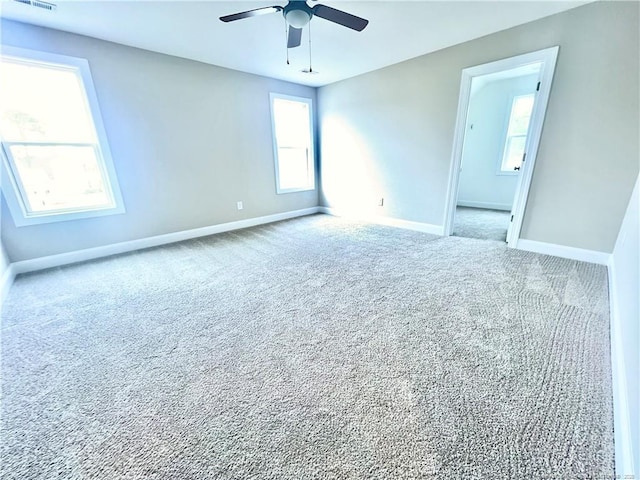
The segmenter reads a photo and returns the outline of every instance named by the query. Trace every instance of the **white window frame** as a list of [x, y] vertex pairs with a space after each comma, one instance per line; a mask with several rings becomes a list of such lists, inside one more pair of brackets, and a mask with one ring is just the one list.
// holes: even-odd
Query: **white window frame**
[[[276, 189], [277, 194], [284, 194], [289, 193], [315, 190], [316, 186], [315, 157], [315, 127], [313, 107], [313, 102], [311, 98], [294, 96], [270, 92], [270, 104], [274, 160]], [[280, 188], [280, 171], [278, 153], [278, 144], [276, 136], [276, 130], [274, 110], [273, 106], [276, 99], [280, 99], [293, 101], [308, 104], [310, 144], [308, 155], [308, 160], [309, 182], [307, 186], [296, 188]]]
[[[4, 142], [0, 137], [3, 181], [0, 186], [16, 226], [23, 226], [73, 220], [101, 216], [126, 213], [104, 126], [88, 62], [86, 59], [2, 45], [1, 57], [13, 58], [23, 62], [49, 67], [75, 71], [81, 82], [89, 112], [92, 118], [97, 140], [96, 144], [57, 143], [53, 142]], [[96, 154], [110, 204], [105, 206], [72, 208], [41, 212], [31, 212], [27, 207], [25, 193], [9, 148], [13, 145], [33, 145], [92, 146], [96, 150]]]
[[[511, 96], [511, 100], [510, 107], [507, 112], [505, 122], [503, 146], [502, 154], [498, 159], [496, 175], [515, 176], [519, 174], [519, 170], [504, 170], [503, 167], [508, 150], [510, 139], [518, 137], [524, 137], [526, 142], [526, 137], [528, 136], [528, 132], [523, 135], [509, 135], [509, 128], [510, 126], [514, 108], [517, 99], [524, 97], [534, 97], [534, 103], [535, 101], [535, 92], [529, 93], [515, 94]], [[531, 126], [531, 118], [529, 124]]]

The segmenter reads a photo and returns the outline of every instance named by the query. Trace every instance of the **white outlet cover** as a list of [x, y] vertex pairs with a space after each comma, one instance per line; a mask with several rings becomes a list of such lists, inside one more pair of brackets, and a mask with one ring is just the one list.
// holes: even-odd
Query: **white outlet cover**
[[238, 210], [242, 210], [243, 208], [243, 203], [242, 201], [238, 201], [237, 204], [237, 208]]

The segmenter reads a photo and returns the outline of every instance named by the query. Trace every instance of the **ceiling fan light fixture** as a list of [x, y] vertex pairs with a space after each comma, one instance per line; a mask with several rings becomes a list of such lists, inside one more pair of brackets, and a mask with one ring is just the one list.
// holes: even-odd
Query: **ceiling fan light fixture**
[[311, 16], [309, 13], [304, 10], [300, 9], [291, 9], [286, 12], [285, 15], [286, 22], [292, 27], [297, 28], [302, 28], [310, 22]]

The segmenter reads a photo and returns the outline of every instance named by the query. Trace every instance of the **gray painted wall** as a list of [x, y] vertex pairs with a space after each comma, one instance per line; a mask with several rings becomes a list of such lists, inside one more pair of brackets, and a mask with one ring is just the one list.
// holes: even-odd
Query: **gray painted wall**
[[472, 95], [468, 111], [462, 159], [462, 169], [459, 180], [458, 203], [473, 206], [510, 210], [512, 206], [518, 179], [516, 174], [498, 174], [504, 150], [508, 123], [514, 96], [534, 93], [538, 80], [538, 74], [489, 82]]
[[[605, 252], [612, 251], [638, 171], [639, 132], [639, 4], [635, 2], [597, 2], [321, 88], [318, 92], [321, 137], [322, 183], [321, 201], [323, 205], [338, 208], [365, 206], [386, 216], [438, 225], [443, 223], [461, 73], [463, 68], [557, 45], [560, 51], [528, 203], [525, 214], [521, 238]], [[385, 206], [376, 208], [370, 205], [380, 195], [385, 196]]]
[[[3, 200], [2, 231], [3, 241], [11, 261], [16, 261], [282, 212], [318, 206], [318, 192], [314, 191], [276, 195], [270, 118], [269, 91], [315, 98], [315, 89], [120, 45], [86, 37], [9, 21], [2, 21], [2, 44], [88, 58], [127, 212], [121, 215], [16, 228]], [[235, 204], [239, 200], [244, 201], [244, 210], [238, 211]]]

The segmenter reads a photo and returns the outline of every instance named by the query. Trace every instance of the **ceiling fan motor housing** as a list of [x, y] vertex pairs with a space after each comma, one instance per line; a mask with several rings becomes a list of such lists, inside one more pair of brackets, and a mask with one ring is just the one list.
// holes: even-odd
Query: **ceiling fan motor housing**
[[306, 1], [292, 0], [283, 8], [283, 14], [287, 23], [292, 27], [297, 28], [302, 28], [309, 22], [313, 15], [313, 10], [306, 3]]

